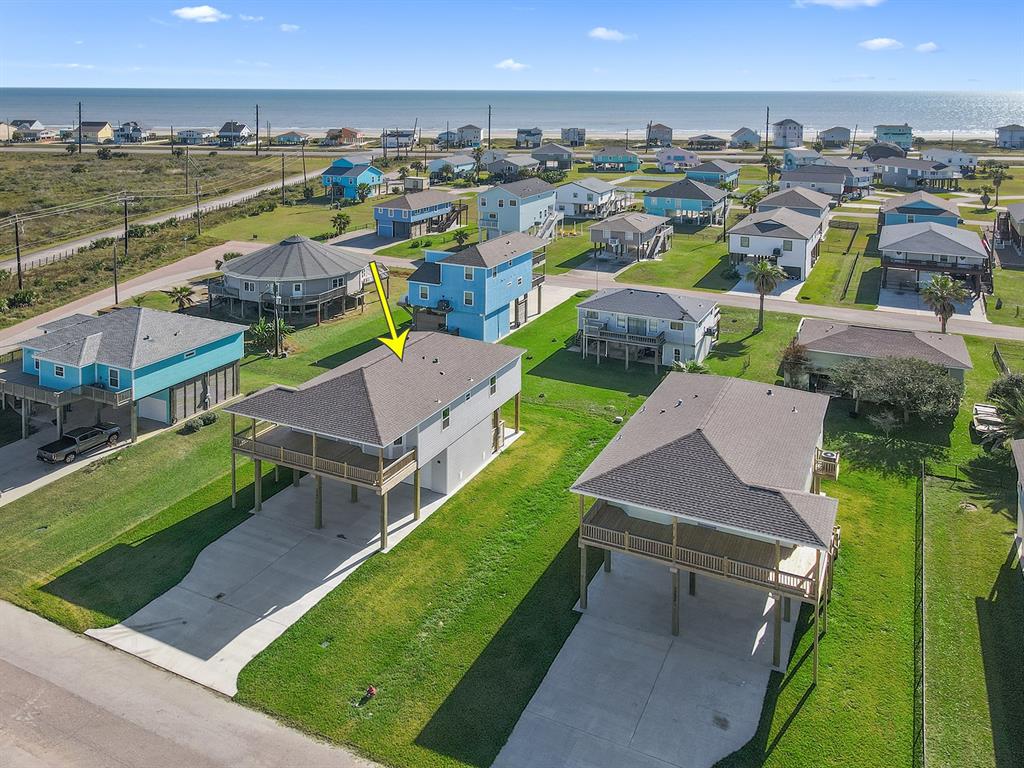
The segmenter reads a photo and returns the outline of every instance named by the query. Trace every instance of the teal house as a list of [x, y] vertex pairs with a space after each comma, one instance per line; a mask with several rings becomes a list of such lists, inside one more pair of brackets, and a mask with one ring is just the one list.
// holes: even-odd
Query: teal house
[[424, 263], [408, 278], [408, 294], [402, 304], [413, 313], [413, 331], [443, 330], [459, 336], [490, 342], [498, 340], [526, 321], [529, 311], [529, 296], [533, 288], [537, 287], [537, 308], [540, 308], [543, 274], [534, 275], [534, 266], [543, 263], [544, 240], [523, 232], [509, 232], [457, 251], [424, 250]]
[[919, 191], [899, 197], [889, 198], [879, 208], [879, 226], [923, 222], [932, 222], [957, 227], [961, 221], [958, 207], [954, 201], [942, 198], [924, 191]]
[[[243, 356], [245, 326], [177, 313], [134, 307], [116, 310], [99, 317], [77, 314], [40, 326], [45, 333], [21, 343], [21, 369], [0, 372], [0, 394], [17, 396], [30, 411], [33, 403], [54, 407], [59, 428], [63, 425], [65, 414], [83, 401], [114, 408], [113, 420], [124, 410], [135, 439], [138, 417], [168, 425], [235, 396], [238, 392], [239, 361]], [[29, 415], [23, 411], [23, 424]]]
[[714, 186], [725, 185], [731, 188], [736, 186], [739, 181], [740, 165], [720, 160], [711, 160], [686, 170], [686, 179]]
[[340, 158], [333, 162], [331, 166], [324, 171], [321, 177], [323, 186], [332, 193], [345, 199], [355, 200], [359, 198], [358, 188], [362, 184], [367, 184], [371, 190], [368, 196], [375, 196], [381, 193], [384, 183], [384, 173], [370, 163], [358, 163], [346, 158]]
[[593, 151], [592, 162], [595, 171], [626, 171], [631, 172], [638, 171], [642, 165], [638, 154], [622, 148], [601, 148]]
[[646, 194], [644, 200], [645, 213], [669, 218], [676, 221], [705, 223], [709, 224], [720, 223], [725, 213], [728, 195], [727, 191], [701, 182], [686, 179], [652, 191]]

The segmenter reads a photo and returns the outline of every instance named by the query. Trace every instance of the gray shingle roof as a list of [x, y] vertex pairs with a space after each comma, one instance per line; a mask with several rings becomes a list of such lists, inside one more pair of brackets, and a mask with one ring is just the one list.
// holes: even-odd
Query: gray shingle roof
[[828, 404], [827, 396], [750, 381], [709, 375], [671, 373], [573, 485], [572, 491], [678, 515], [702, 522], [819, 548], [828, 546], [837, 506], [836, 499], [805, 493]]
[[601, 194], [618, 189], [615, 186], [601, 179], [590, 177], [584, 177], [576, 180], [565, 185], [570, 186], [574, 184], [590, 191]]
[[294, 235], [278, 243], [226, 262], [222, 266], [222, 272], [227, 275], [263, 280], [302, 279], [313, 279], [344, 276], [360, 272], [368, 266], [370, 260], [367, 256], [355, 251], [314, 241], [303, 236]]
[[392, 199], [375, 204], [373, 208], [417, 210], [445, 203], [451, 204], [455, 198], [446, 192], [428, 189], [423, 191], [408, 193]]
[[408, 278], [408, 282], [426, 283], [436, 285], [440, 285], [440, 264], [437, 262], [423, 262]]
[[771, 124], [775, 126], [794, 125], [802, 127], [800, 123], [790, 118], [787, 118]]
[[[245, 326], [177, 313], [130, 306], [97, 317], [74, 315], [61, 327], [24, 342], [25, 347], [39, 351], [39, 358], [60, 364], [80, 366], [99, 363], [127, 369], [137, 369], [245, 331]], [[71, 322], [72, 318], [80, 318], [79, 322]]]
[[906, 151], [891, 142], [877, 142], [866, 147], [862, 153], [862, 157], [867, 157], [873, 161], [893, 157], [897, 157], [901, 158], [906, 156]]
[[554, 158], [568, 156], [573, 157], [573, 150], [569, 148], [553, 142], [543, 144], [531, 152], [531, 156], [536, 159], [544, 157], [550, 157]]
[[245, 124], [233, 121], [228, 121], [223, 124], [219, 132], [222, 133], [242, 133], [240, 132], [248, 127]]
[[959, 217], [959, 209], [955, 202], [945, 199], [924, 191], [917, 191], [900, 197], [890, 198], [881, 203], [880, 209], [883, 213], [895, 210], [900, 211], [906, 208], [921, 210], [920, 208], [915, 208], [915, 204], [923, 202]]
[[726, 174], [740, 171], [740, 166], [736, 164], [721, 160], [711, 160], [694, 167], [687, 169], [687, 173], [697, 172], [718, 173]]
[[749, 235], [789, 238], [808, 240], [822, 224], [822, 218], [801, 213], [787, 208], [781, 208], [765, 211], [759, 211], [747, 216], [728, 230], [728, 234]]
[[521, 357], [526, 350], [433, 332], [410, 332], [402, 361], [382, 345], [294, 389], [278, 385], [265, 389], [225, 409], [230, 413], [266, 420], [316, 434], [378, 446], [387, 446], [466, 394], [470, 390]]
[[948, 225], [932, 222], [920, 222], [916, 223], [886, 225], [881, 228], [877, 249], [884, 251], [889, 250], [921, 254], [955, 256], [980, 256], [987, 257], [987, 253], [978, 234], [974, 231], [956, 228]]
[[521, 232], [512, 232], [494, 236], [487, 240], [451, 254], [442, 259], [443, 263], [477, 267], [495, 267], [521, 254], [539, 249], [546, 245], [546, 241], [529, 234]]
[[790, 171], [784, 171], [780, 176], [780, 181], [810, 181], [832, 183], [843, 183], [850, 174], [850, 169], [844, 167], [809, 164]]
[[1017, 221], [1021, 221], [1024, 220], [1024, 203], [1013, 203], [1007, 205], [1006, 209], [1010, 216]]
[[932, 332], [903, 330], [870, 326], [846, 324], [834, 321], [809, 318], [802, 318], [798, 334], [798, 342], [809, 350], [865, 358], [877, 358], [892, 357], [919, 359], [949, 368], [968, 370], [973, 367], [970, 355], [962, 336]]
[[758, 210], [764, 205], [785, 208], [804, 208], [811, 207], [823, 210], [827, 210], [832, 199], [829, 195], [801, 187], [795, 187], [777, 191], [766, 196], [758, 203]]
[[594, 229], [600, 230], [609, 229], [615, 231], [623, 231], [643, 233], [664, 225], [671, 221], [666, 217], [636, 212], [626, 212], [609, 217], [593, 225]]
[[537, 178], [528, 178], [517, 181], [498, 185], [494, 189], [500, 189], [518, 197], [530, 197], [536, 195], [554, 191], [555, 187], [547, 182]]
[[927, 171], [940, 170], [950, 167], [947, 165], [937, 161], [925, 160], [913, 158], [899, 157], [889, 157], [876, 161], [876, 165], [879, 164], [896, 168]]
[[686, 200], [707, 200], [716, 203], [729, 195], [728, 191], [699, 182], [687, 179], [647, 192], [646, 197], [656, 197]]
[[539, 161], [534, 157], [526, 155], [513, 155], [509, 155], [498, 159], [489, 164], [487, 166], [512, 164], [524, 168], [538, 165]]
[[684, 320], [699, 321], [715, 309], [716, 305], [713, 301], [684, 296], [662, 291], [655, 291], [626, 288], [607, 288], [578, 304], [578, 309], [588, 309], [670, 320]]

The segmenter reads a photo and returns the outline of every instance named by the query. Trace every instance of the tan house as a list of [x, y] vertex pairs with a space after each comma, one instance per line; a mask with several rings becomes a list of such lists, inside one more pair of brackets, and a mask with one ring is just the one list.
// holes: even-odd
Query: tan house
[[[114, 133], [112, 126], [107, 122], [97, 122], [83, 121], [81, 124], [81, 133], [83, 143], [90, 143], [101, 144], [113, 141]], [[73, 133], [73, 139], [77, 141], [77, 131]]]
[[11, 125], [5, 122], [0, 122], [0, 141], [12, 141], [15, 130]]
[[592, 244], [597, 252], [597, 258], [613, 257], [619, 260], [639, 260], [656, 258], [670, 247], [673, 228], [668, 217], [636, 212], [627, 212], [611, 216], [594, 224], [589, 230]]

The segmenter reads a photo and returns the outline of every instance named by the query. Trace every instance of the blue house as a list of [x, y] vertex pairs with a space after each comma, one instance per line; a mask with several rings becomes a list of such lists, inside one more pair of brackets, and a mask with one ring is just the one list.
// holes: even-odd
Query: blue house
[[623, 148], [601, 148], [593, 151], [592, 162], [595, 171], [638, 171], [642, 165], [638, 154]]
[[347, 158], [339, 158], [327, 169], [323, 173], [321, 177], [323, 186], [333, 194], [337, 194], [346, 199], [359, 199], [358, 188], [360, 184], [368, 184], [371, 189], [369, 196], [375, 196], [381, 193], [384, 182], [384, 173], [370, 163], [357, 163]]
[[723, 184], [734, 188], [739, 182], [740, 165], [720, 160], [712, 160], [686, 170], [686, 178], [695, 181], [715, 186]]
[[421, 192], [408, 193], [375, 205], [373, 210], [377, 235], [384, 237], [404, 239], [421, 235], [431, 232], [444, 232], [457, 222], [460, 226], [469, 207], [457, 198], [443, 191], [429, 189]]
[[918, 191], [899, 197], [887, 199], [879, 208], [879, 226], [884, 225], [931, 222], [957, 227], [961, 221], [958, 207], [954, 201], [941, 198], [924, 191]]
[[[27, 403], [45, 404], [56, 410], [58, 429], [62, 429], [66, 412], [82, 400], [113, 407], [115, 418], [126, 409], [133, 441], [137, 435], [137, 420], [139, 416], [163, 424], [173, 423], [235, 396], [239, 391], [239, 361], [244, 354], [243, 341], [245, 326], [182, 314], [134, 307], [117, 310], [97, 317], [77, 314], [40, 326], [45, 333], [21, 343], [21, 368], [0, 372], [0, 394], [14, 394]], [[23, 426], [27, 426], [28, 412], [23, 413]]]
[[489, 239], [505, 233], [534, 231], [541, 237], [552, 234], [551, 230], [564, 215], [556, 211], [556, 187], [540, 179], [533, 177], [498, 185], [479, 193], [477, 197], [478, 223], [482, 239]]
[[409, 292], [403, 303], [413, 314], [413, 329], [418, 331], [443, 330], [465, 337], [491, 342], [496, 341], [527, 320], [529, 295], [533, 287], [537, 286], [537, 305], [540, 310], [543, 274], [533, 275], [534, 264], [542, 264], [545, 241], [523, 232], [510, 232], [455, 252], [424, 250], [424, 262], [408, 279]]
[[686, 179], [652, 191], [646, 194], [644, 200], [644, 209], [649, 214], [666, 217], [678, 221], [694, 221], [711, 224], [720, 222], [725, 213], [729, 193], [725, 190], [696, 181]]

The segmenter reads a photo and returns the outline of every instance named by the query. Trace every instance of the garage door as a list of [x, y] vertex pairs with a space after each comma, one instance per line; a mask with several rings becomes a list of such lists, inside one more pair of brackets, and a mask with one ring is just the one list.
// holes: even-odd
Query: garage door
[[159, 396], [152, 396], [143, 398], [138, 401], [138, 414], [140, 418], [148, 419], [164, 423], [168, 423], [168, 404], [166, 400]]

